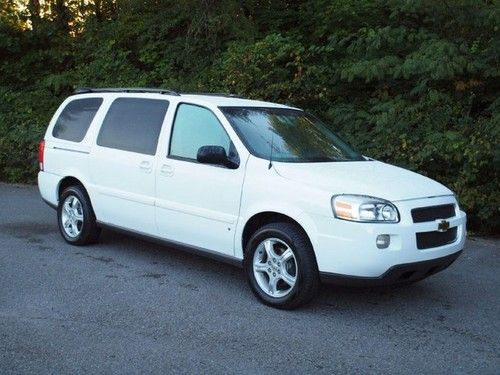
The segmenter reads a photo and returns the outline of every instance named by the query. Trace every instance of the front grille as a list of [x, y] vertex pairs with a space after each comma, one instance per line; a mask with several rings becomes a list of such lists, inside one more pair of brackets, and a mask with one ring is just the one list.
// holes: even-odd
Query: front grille
[[446, 245], [455, 241], [457, 237], [457, 227], [454, 227], [445, 232], [432, 231], [416, 233], [417, 247], [419, 249], [425, 249], [437, 247]]
[[425, 207], [415, 208], [411, 210], [412, 217], [414, 223], [426, 222], [433, 221], [437, 219], [444, 219], [449, 218], [455, 216], [455, 208], [454, 204], [444, 204], [446, 205], [441, 205]]

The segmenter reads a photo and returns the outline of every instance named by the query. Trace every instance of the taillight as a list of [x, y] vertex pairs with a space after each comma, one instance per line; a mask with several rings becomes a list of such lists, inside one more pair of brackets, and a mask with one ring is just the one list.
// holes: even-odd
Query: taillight
[[38, 153], [38, 157], [39, 167], [42, 172], [44, 169], [44, 156], [45, 140], [41, 140], [39, 144]]

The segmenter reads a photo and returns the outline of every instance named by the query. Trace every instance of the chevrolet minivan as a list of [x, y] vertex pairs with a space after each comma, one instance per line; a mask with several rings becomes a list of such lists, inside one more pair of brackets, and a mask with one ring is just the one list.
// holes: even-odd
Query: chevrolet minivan
[[84, 245], [97, 241], [102, 227], [106, 227], [149, 238], [242, 266], [254, 294], [266, 304], [280, 308], [294, 308], [308, 302], [314, 295], [321, 281], [358, 285], [373, 285], [414, 282], [443, 270], [458, 257], [464, 247], [466, 215], [460, 209], [452, 191], [427, 177], [361, 155], [318, 119], [298, 108], [226, 95], [206, 94], [183, 94], [161, 89], [89, 89], [78, 90], [63, 102], [55, 114], [39, 147], [39, 189], [43, 200], [56, 209], [61, 236], [72, 245]]

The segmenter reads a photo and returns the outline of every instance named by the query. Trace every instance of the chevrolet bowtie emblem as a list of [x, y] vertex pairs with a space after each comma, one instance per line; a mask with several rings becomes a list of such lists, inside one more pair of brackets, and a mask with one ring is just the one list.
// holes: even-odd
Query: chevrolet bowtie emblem
[[438, 232], [446, 232], [450, 227], [450, 222], [446, 220], [442, 219], [438, 224]]

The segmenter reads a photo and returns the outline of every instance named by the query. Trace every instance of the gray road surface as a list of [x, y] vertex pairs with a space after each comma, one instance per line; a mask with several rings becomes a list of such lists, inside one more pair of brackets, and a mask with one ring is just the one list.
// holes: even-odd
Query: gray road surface
[[103, 232], [100, 244], [88, 247], [73, 247], [66, 244], [59, 235], [54, 211], [42, 202], [35, 187], [0, 185], [0, 373], [65, 374], [90, 373], [243, 373], [247, 374], [362, 373], [500, 373], [500, 241], [480, 239], [468, 241], [464, 254], [449, 269], [422, 282], [405, 288], [359, 289], [324, 287], [313, 304], [296, 311], [280, 311], [261, 305], [252, 295], [240, 270], [217, 262], [107, 231]]

